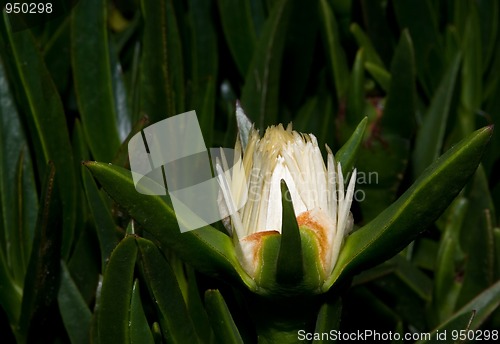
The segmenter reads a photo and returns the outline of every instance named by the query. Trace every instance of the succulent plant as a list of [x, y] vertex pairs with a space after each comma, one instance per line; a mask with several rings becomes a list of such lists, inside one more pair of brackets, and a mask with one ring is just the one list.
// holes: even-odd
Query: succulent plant
[[[500, 140], [494, 125], [500, 119], [499, 3], [495, 1], [443, 2], [424, 0], [205, 1], [87, 0], [83, 1], [52, 1], [29, 15], [22, 13], [26, 5], [4, 2], [0, 24], [0, 326], [3, 341], [57, 343], [163, 343], [254, 343], [323, 342], [359, 334], [426, 343], [447, 334], [448, 339], [498, 339], [500, 292], [500, 232], [496, 210], [500, 205]], [[127, 147], [134, 136], [146, 139], [148, 127], [195, 109], [205, 147], [225, 148], [213, 161], [211, 172], [220, 189], [214, 209], [221, 220], [185, 232], [170, 193], [146, 194], [137, 191]], [[166, 166], [157, 168], [163, 180]], [[231, 147], [234, 157], [224, 155]]]

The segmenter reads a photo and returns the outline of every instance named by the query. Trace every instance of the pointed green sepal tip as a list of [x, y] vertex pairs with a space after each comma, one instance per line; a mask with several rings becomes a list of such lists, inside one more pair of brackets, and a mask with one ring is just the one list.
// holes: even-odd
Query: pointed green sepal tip
[[282, 209], [282, 229], [281, 238], [277, 262], [276, 275], [277, 282], [281, 284], [294, 284], [301, 281], [304, 275], [303, 262], [303, 257], [300, 233], [291, 198], [291, 195], [285, 182], [281, 179]]
[[350, 137], [347, 141], [338, 151], [335, 156], [335, 159], [341, 163], [342, 169], [344, 175], [351, 171], [355, 164], [361, 143], [362, 143], [366, 127], [368, 122], [368, 118], [364, 117], [360, 122]]

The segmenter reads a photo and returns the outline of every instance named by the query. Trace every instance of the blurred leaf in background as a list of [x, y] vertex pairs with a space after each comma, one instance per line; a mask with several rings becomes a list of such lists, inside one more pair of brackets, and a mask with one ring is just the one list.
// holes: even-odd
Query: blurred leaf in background
[[[156, 342], [251, 343], [277, 337], [280, 342], [298, 342], [296, 330], [348, 332], [369, 329], [407, 333], [476, 329], [487, 331], [500, 329], [500, 224], [500, 134], [492, 126], [500, 122], [500, 6], [497, 1], [299, 0], [186, 1], [86, 0], [53, 3], [59, 15], [42, 15], [48, 8], [40, 7], [31, 15], [13, 15], [12, 3], [1, 1], [0, 38], [0, 327], [2, 341], [58, 343]], [[268, 125], [292, 122], [295, 131], [315, 134], [322, 149], [328, 143], [348, 174], [355, 166], [358, 172], [353, 206], [354, 232], [348, 237], [332, 277], [313, 295], [302, 295], [291, 301], [284, 291], [267, 297], [239, 265], [232, 240], [220, 222], [181, 235], [169, 197], [144, 196], [135, 192], [129, 170], [128, 141], [147, 126], [189, 110], [196, 110], [206, 146], [234, 147], [238, 131], [252, 123], [262, 133]], [[251, 122], [235, 116], [237, 99]]]

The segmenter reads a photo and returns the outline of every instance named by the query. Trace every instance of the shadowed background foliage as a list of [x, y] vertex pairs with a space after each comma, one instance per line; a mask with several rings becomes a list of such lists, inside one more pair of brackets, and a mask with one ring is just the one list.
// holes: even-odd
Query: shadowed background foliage
[[[365, 116], [368, 120], [357, 155], [358, 182], [353, 211], [356, 228], [366, 225], [403, 194], [441, 154], [479, 128], [500, 122], [500, 3], [496, 1], [366, 0], [201, 0], [121, 1], [81, 0], [65, 15], [23, 30], [14, 30], [5, 12], [0, 21], [0, 237], [0, 326], [1, 336], [15, 342], [73, 343], [106, 342], [159, 343], [180, 340], [207, 342], [256, 342], [260, 326], [251, 316], [253, 310], [244, 301], [248, 294], [232, 279], [199, 273], [143, 228], [127, 206], [109, 197], [81, 162], [92, 160], [128, 168], [127, 141], [143, 128], [164, 118], [195, 109], [207, 147], [233, 147], [238, 132], [234, 108], [237, 99], [260, 132], [271, 124], [293, 122], [294, 129], [315, 134], [322, 149], [326, 142], [335, 152], [343, 146]], [[331, 297], [310, 321], [320, 330], [340, 329], [345, 332], [366, 329], [404, 333], [449, 329], [500, 329], [500, 284], [500, 230], [496, 211], [500, 206], [500, 135], [494, 132], [477, 171], [435, 224], [421, 228], [421, 235], [394, 257], [343, 281], [334, 291], [343, 298]], [[423, 197], [412, 209], [417, 213], [426, 203]]]

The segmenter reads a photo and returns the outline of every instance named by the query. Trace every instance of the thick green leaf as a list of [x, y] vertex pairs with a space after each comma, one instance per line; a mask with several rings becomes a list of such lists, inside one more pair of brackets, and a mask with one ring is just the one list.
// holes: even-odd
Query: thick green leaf
[[[410, 149], [410, 141], [394, 135], [388, 135], [381, 136], [377, 122], [372, 125], [368, 125], [369, 135], [360, 148], [356, 165], [357, 170], [355, 198], [358, 202], [361, 208], [364, 223], [366, 223], [374, 218], [383, 211], [396, 199], [398, 190], [403, 178], [404, 173], [408, 163], [408, 157]], [[378, 112], [380, 109], [374, 109]]]
[[[132, 118], [129, 107], [130, 103], [124, 81], [124, 75], [121, 63], [120, 63], [116, 45], [112, 39], [109, 43], [109, 52], [111, 75], [111, 81], [113, 93], [113, 99], [115, 104], [116, 128], [118, 134], [119, 142], [123, 142], [127, 137], [129, 135], [132, 128]], [[116, 150], [112, 156], [116, 157]]]
[[394, 52], [395, 36], [390, 27], [390, 22], [386, 16], [386, 7], [383, 2], [367, 0], [360, 0], [364, 18], [363, 23], [366, 28], [366, 32], [385, 65], [389, 65]]
[[298, 112], [293, 122], [293, 128], [299, 132], [308, 133], [313, 133], [317, 138], [319, 147], [323, 147], [326, 143], [330, 147], [334, 147], [335, 143], [334, 136], [333, 134], [335, 129], [333, 103], [333, 97], [325, 87], [321, 87], [318, 94], [306, 100]]
[[369, 127], [369, 134], [360, 152], [357, 166], [359, 175], [364, 178], [358, 184], [358, 188], [356, 200], [360, 203], [364, 221], [369, 221], [393, 202], [396, 196], [406, 168], [410, 152], [410, 140], [414, 131], [416, 109], [415, 70], [413, 59], [413, 49], [411, 39], [407, 31], [403, 31], [397, 48], [391, 64], [391, 79], [389, 93], [385, 105], [379, 99], [372, 105], [375, 115], [372, 123]]
[[22, 294], [22, 289], [13, 281], [9, 270], [3, 254], [0, 254], [0, 304], [2, 308], [5, 312], [10, 324], [14, 325], [18, 323], [19, 317], [21, 310]]
[[271, 124], [276, 124], [278, 116], [279, 106], [279, 91], [281, 68], [283, 57], [282, 56], [288, 23], [289, 15], [291, 11], [292, 2], [288, 0], [280, 0], [273, 8], [266, 22], [256, 48], [253, 54], [251, 63], [246, 75], [241, 98], [242, 106], [248, 116], [253, 119], [256, 126], [262, 130]]
[[328, 55], [330, 68], [332, 73], [338, 100], [339, 102], [343, 101], [347, 91], [349, 80], [349, 70], [344, 50], [340, 42], [340, 39], [338, 25], [334, 14], [327, 0], [320, 0], [319, 11], [323, 27], [323, 32], [326, 48]]
[[168, 0], [158, 3], [142, 0], [141, 5], [145, 24], [143, 34], [140, 67], [140, 111], [145, 113], [153, 123], [178, 114], [184, 112], [185, 102], [184, 64], [182, 48], [175, 10], [172, 0]]
[[[382, 302], [394, 312], [400, 320], [410, 324], [420, 329], [426, 327], [426, 303], [418, 293], [419, 291], [414, 289], [414, 286], [401, 276], [400, 268], [396, 270], [397, 274], [391, 274], [372, 282], [369, 287], [373, 292], [374, 296], [380, 298]], [[419, 283], [418, 278], [416, 283]], [[430, 287], [430, 282], [428, 286]]]
[[95, 297], [101, 271], [101, 266], [100, 255], [96, 254], [99, 243], [95, 232], [95, 228], [90, 226], [84, 226], [80, 234], [79, 238], [77, 238], [74, 249], [68, 264], [69, 269], [73, 280], [77, 285], [82, 296], [89, 305]]
[[151, 331], [142, 305], [140, 293], [139, 283], [137, 279], [136, 279], [133, 286], [131, 302], [130, 309], [130, 321], [129, 325], [130, 329], [130, 343], [133, 344], [150, 344], [154, 343], [153, 335]]
[[410, 0], [406, 1], [397, 1], [393, 2], [395, 13], [401, 29], [407, 28], [414, 42], [415, 50], [415, 61], [419, 79], [428, 95], [432, 95], [438, 84], [443, 66], [443, 62], [442, 46], [439, 38], [438, 25], [438, 21], [433, 12], [431, 1], [427, 0]]
[[[132, 138], [149, 124], [149, 118], [146, 116], [142, 116], [132, 127], [130, 132], [120, 146], [112, 162], [112, 164], [127, 168], [130, 166], [128, 150], [128, 143]], [[84, 160], [89, 160], [88, 158]]]
[[255, 2], [245, 1], [241, 3], [229, 0], [221, 0], [217, 2], [219, 10], [222, 26], [226, 40], [234, 60], [242, 77], [247, 75], [255, 49], [257, 45], [257, 40], [253, 22], [252, 23], [251, 3]]
[[430, 301], [431, 297], [432, 287], [432, 279], [406, 259], [405, 259], [399, 255], [393, 258], [396, 264], [396, 268], [395, 275], [409, 287], [417, 296], [426, 301]]
[[366, 62], [365, 65], [366, 70], [370, 73], [375, 80], [385, 92], [389, 92], [391, 81], [391, 74], [385, 69], [375, 64], [370, 62]]
[[10, 251], [17, 255], [21, 264], [19, 267], [15, 267], [14, 273], [19, 277], [24, 278], [32, 248], [38, 208], [38, 204], [36, 188], [31, 162], [27, 149], [24, 146], [17, 163], [16, 174], [16, 188], [17, 194], [15, 199], [13, 208], [18, 218], [18, 226], [15, 230], [16, 237], [12, 237], [11, 246], [7, 251]]
[[422, 237], [417, 240], [413, 248], [412, 255], [412, 260], [416, 266], [422, 269], [429, 271], [434, 271], [436, 267], [436, 262], [438, 254], [439, 247], [439, 243], [433, 239]]
[[218, 290], [207, 290], [205, 293], [205, 305], [218, 343], [225, 343], [229, 344], [238, 343], [243, 343], [243, 341], [236, 325], [234, 322], [229, 310], [221, 294]]
[[457, 304], [459, 307], [468, 302], [480, 292], [492, 284], [495, 280], [495, 273], [494, 269], [495, 263], [495, 251], [493, 237], [493, 227], [496, 226], [495, 212], [489, 189], [488, 181], [483, 168], [480, 166], [465, 191], [465, 197], [469, 200], [469, 205], [460, 234], [460, 244], [467, 258], [465, 262], [463, 280], [463, 284]]
[[[339, 297], [332, 302], [327, 302], [322, 305], [319, 312], [317, 318], [314, 333], [328, 333], [333, 330], [335, 331], [339, 329], [341, 320], [342, 306], [342, 301]], [[318, 339], [314, 339], [312, 344], [317, 344], [328, 343], [329, 340]]]
[[363, 49], [365, 56], [365, 61], [371, 63], [376, 66], [382, 69], [385, 69], [384, 63], [380, 58], [373, 45], [370, 39], [357, 23], [352, 23], [350, 27], [350, 31], [354, 36], [356, 40], [359, 47]]
[[352, 134], [347, 142], [339, 149], [335, 155], [335, 160], [341, 163], [342, 168], [342, 172], [345, 176], [350, 172], [355, 165], [358, 155], [359, 149], [363, 139], [368, 119], [365, 117], [358, 125]]
[[160, 326], [158, 322], [154, 322], [151, 328], [151, 331], [153, 335], [154, 341], [155, 344], [163, 344], [164, 342], [163, 340]]
[[100, 297], [98, 313], [98, 335], [100, 343], [129, 343], [130, 339], [129, 316], [133, 285], [134, 270], [137, 254], [137, 245], [134, 237], [130, 236], [123, 239], [113, 252], [109, 261], [104, 275]]
[[99, 312], [101, 301], [101, 295], [103, 279], [103, 275], [99, 274], [98, 277], [98, 281], [96, 290], [95, 295], [95, 303], [91, 320], [90, 337], [92, 343], [100, 343], [99, 334]]
[[[209, 78], [213, 79], [217, 76], [218, 60], [217, 39], [214, 24], [214, 17], [210, 15], [212, 10], [210, 2], [199, 0], [189, 0], [189, 21], [192, 26], [192, 30], [191, 34], [192, 40], [192, 49], [191, 53], [192, 63], [191, 72], [195, 83], [199, 83], [205, 79]], [[237, 11], [233, 11], [230, 20], [234, 20], [239, 15], [245, 13], [240, 6]], [[235, 6], [233, 4], [224, 4], [225, 1], [218, 1], [220, 8], [229, 5]], [[243, 25], [240, 21], [233, 29], [239, 30]], [[240, 35], [238, 44], [242, 45], [243, 39]], [[244, 57], [251, 58], [251, 53]], [[235, 36], [235, 31], [230, 33]]]
[[45, 178], [41, 200], [41, 206], [39, 211], [31, 255], [24, 283], [22, 305], [18, 331], [29, 342], [33, 340], [49, 340], [55, 333], [49, 333], [45, 329], [57, 325], [58, 318], [54, 316], [54, 312], [57, 308], [57, 297], [60, 281], [60, 262], [61, 254], [60, 250], [63, 225], [60, 214], [61, 202], [57, 188], [58, 184], [55, 178], [55, 169], [53, 164], [49, 164]]
[[61, 261], [61, 284], [58, 295], [58, 303], [61, 315], [67, 332], [72, 344], [84, 344], [89, 343], [90, 337], [90, 330], [91, 312], [72, 278], [64, 261]]
[[487, 127], [477, 131], [449, 150], [433, 163], [401, 197], [372, 221], [348, 237], [340, 254], [339, 259], [330, 278], [325, 283], [324, 287], [325, 291], [341, 276], [365, 266], [375, 264], [386, 259], [400, 250], [439, 216], [463, 187], [476, 170], [486, 145], [492, 134], [492, 127]]
[[99, 192], [90, 172], [84, 167], [82, 167], [82, 176], [85, 192], [90, 210], [95, 223], [101, 253], [102, 271], [104, 271], [111, 253], [119, 242], [119, 240], [115, 232], [115, 224], [110, 210]]
[[434, 95], [426, 115], [423, 121], [422, 126], [417, 135], [413, 157], [414, 176], [417, 176], [438, 157], [441, 151], [444, 141], [445, 132], [453, 94], [455, 89], [455, 85], [459, 68], [460, 60], [460, 55], [456, 55], [452, 62], [449, 66]]
[[[81, 162], [90, 159], [90, 154], [88, 146], [85, 139], [81, 123], [78, 119], [74, 121], [73, 132], [71, 137], [72, 149], [74, 159], [74, 163], [77, 181], [81, 181], [82, 177], [81, 173], [82, 169]], [[82, 205], [75, 208], [75, 234], [72, 253], [70, 257], [66, 261], [70, 270], [73, 271], [70, 265], [71, 259], [76, 251], [75, 249], [85, 230], [86, 223], [85, 222], [87, 217], [88, 211], [87, 203], [84, 190], [80, 187], [75, 188], [75, 194], [76, 204]], [[89, 295], [82, 292], [82, 295], [88, 296]], [[80, 182], [77, 186], [81, 186]], [[90, 280], [94, 280], [92, 277]], [[78, 282], [77, 285], [81, 285]]]
[[[4, 17], [0, 30], [3, 36], [4, 51], [9, 53], [11, 72], [17, 76], [15, 88], [23, 100], [25, 119], [28, 124], [31, 139], [35, 148], [37, 166], [42, 175], [48, 161], [53, 161], [55, 167], [59, 173], [57, 180], [62, 204], [62, 218], [64, 222], [63, 238], [61, 250], [64, 256], [68, 256], [74, 235], [75, 203], [75, 175], [69, 135], [66, 129], [66, 122], [63, 105], [59, 95], [47, 69], [34, 38], [29, 30], [25, 30], [14, 33], [8, 25], [8, 20]], [[57, 127], [60, 130], [52, 130]]]
[[218, 275], [223, 271], [235, 279], [242, 281], [251, 289], [255, 289], [255, 283], [244, 271], [237, 258], [231, 238], [212, 227], [208, 226], [196, 230], [180, 233], [175, 214], [168, 197], [151, 196], [138, 193], [135, 188], [129, 171], [115, 166], [94, 162], [87, 162], [86, 165], [108, 194], [145, 228], [160, 243], [163, 248], [169, 248], [175, 251], [178, 256], [198, 269], [211, 275]]
[[499, 18], [499, 3], [495, 1], [480, 0], [476, 3], [480, 20], [481, 30], [482, 59], [483, 57], [482, 66], [486, 70], [493, 56], [493, 52], [497, 43], [496, 42], [498, 36]]
[[[442, 343], [451, 344], [460, 343], [459, 338], [460, 331], [469, 331], [471, 322], [474, 317], [474, 312], [468, 312], [459, 315], [452, 320], [436, 329], [430, 333], [425, 336], [429, 336], [415, 343], [421, 344], [426, 343], [433, 343], [438, 344]], [[457, 338], [454, 341], [453, 337]]]
[[3, 229], [0, 239], [0, 254], [6, 265], [6, 273], [11, 274], [15, 283], [22, 288], [26, 268], [30, 253], [38, 206], [37, 193], [34, 182], [31, 161], [24, 132], [19, 117], [7, 80], [7, 75], [2, 61], [0, 58], [0, 191], [0, 216]]
[[[310, 77], [315, 66], [314, 64], [318, 32], [320, 25], [318, 18], [318, 0], [310, 1], [293, 1], [289, 22], [294, 24], [288, 26], [283, 56], [282, 70], [287, 71], [294, 71], [282, 73], [280, 84], [281, 89], [280, 94], [280, 98], [286, 107], [295, 110], [300, 106], [308, 89]], [[251, 2], [258, 2], [254, 0]]]
[[73, 74], [77, 99], [83, 126], [91, 152], [95, 159], [102, 161], [110, 162], [118, 149], [120, 141], [117, 128], [116, 117], [116, 107], [113, 90], [112, 77], [113, 72], [110, 63], [110, 53], [108, 49], [107, 12], [106, 2], [102, 0], [92, 0], [79, 3], [73, 10], [71, 28], [72, 34], [71, 41]]
[[471, 4], [465, 25], [465, 30], [462, 45], [463, 62], [462, 73], [462, 90], [461, 101], [466, 110], [475, 110], [480, 107], [482, 99], [482, 69], [482, 52], [480, 28], [480, 20], [478, 16], [477, 8], [473, 2]]
[[158, 308], [160, 324], [165, 341], [175, 343], [198, 343], [199, 339], [194, 328], [194, 324], [189, 316], [186, 305], [174, 273], [170, 265], [162, 255], [159, 249], [150, 241], [141, 238], [137, 238], [137, 243], [139, 248], [142, 270], [150, 292], [151, 296]]
[[[431, 335], [435, 338], [437, 332], [444, 332], [446, 329], [449, 335], [452, 330], [464, 330], [462, 329], [474, 330], [478, 329], [490, 315], [500, 304], [500, 281], [499, 281], [483, 291], [467, 304], [464, 306], [445, 322], [432, 331]], [[427, 341], [418, 341], [419, 344], [427, 343]]]
[[411, 37], [406, 29], [402, 34], [391, 65], [391, 82], [387, 100], [385, 105], [381, 124], [385, 132], [391, 133], [406, 138], [410, 138], [413, 134], [415, 122], [415, 102], [416, 98], [415, 81], [414, 51]]

